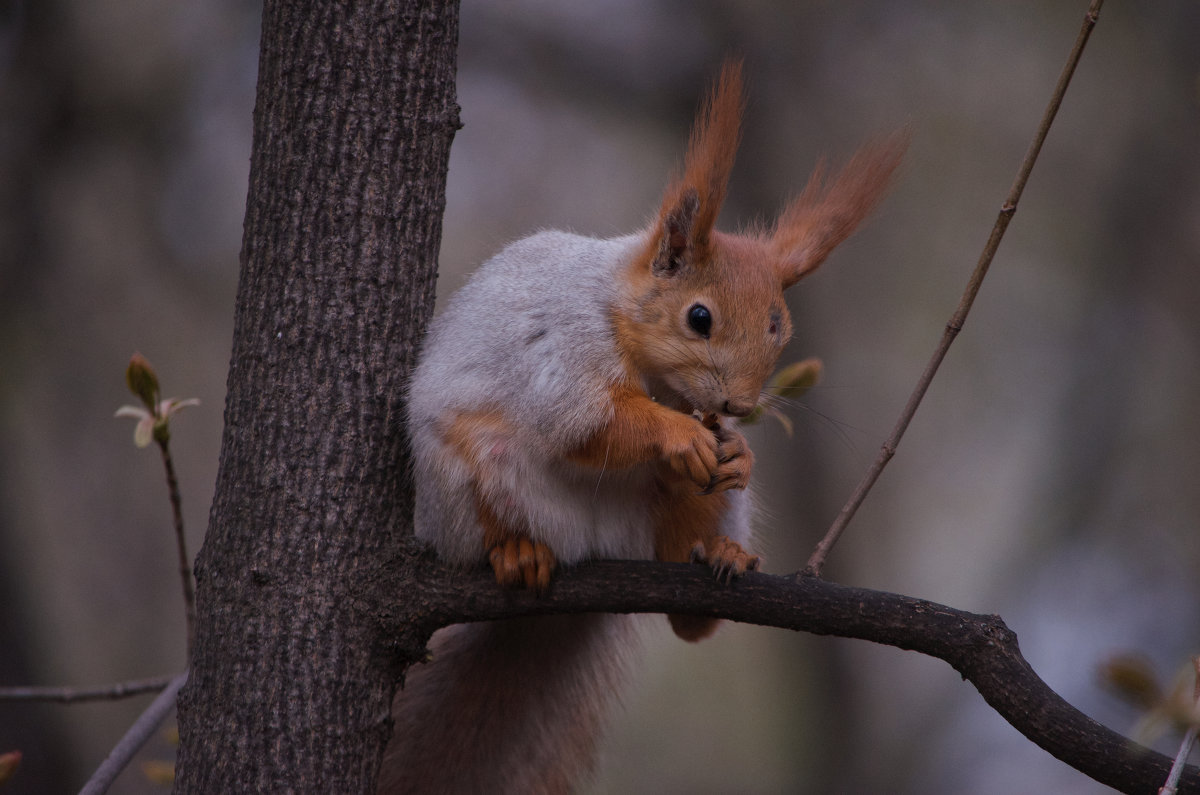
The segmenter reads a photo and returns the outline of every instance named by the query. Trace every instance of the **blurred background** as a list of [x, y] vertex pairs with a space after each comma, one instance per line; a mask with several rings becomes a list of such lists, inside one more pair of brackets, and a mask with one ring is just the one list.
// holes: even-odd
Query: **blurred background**
[[[772, 422], [751, 429], [767, 571], [797, 571], [879, 449], [957, 303], [1078, 30], [1086, 2], [684, 2], [680, 0], [463, 0], [459, 91], [465, 125], [452, 147], [439, 296], [506, 242], [543, 227], [609, 237], [639, 228], [654, 212], [668, 173], [681, 156], [697, 99], [727, 53], [745, 56], [750, 93], [745, 137], [722, 222], [726, 229], [768, 218], [802, 185], [818, 157], [847, 157], [859, 141], [907, 124], [914, 140], [897, 186], [868, 225], [790, 296], [797, 334], [783, 361], [821, 356], [825, 381], [793, 408], [794, 437]], [[1096, 669], [1112, 653], [1138, 651], [1168, 680], [1200, 646], [1200, 153], [1200, 6], [1184, 0], [1108, 4], [978, 302], [894, 460], [830, 560], [828, 578], [1004, 616], [1036, 671], [1069, 702], [1125, 733], [1139, 715], [1102, 687]], [[157, 453], [132, 446], [132, 421], [111, 418], [128, 401], [122, 371], [136, 349], [157, 366], [165, 394], [202, 400], [171, 424], [192, 554], [200, 547], [215, 479], [250, 146], [260, 7], [251, 1], [11, 0], [0, 6], [0, 684], [91, 685], [174, 672], [184, 665], [184, 624], [166, 494]], [[657, 617], [646, 621], [645, 651], [591, 791], [597, 793], [1104, 792], [1021, 737], [944, 663], [887, 647], [733, 625], [700, 646], [683, 645]], [[78, 788], [149, 699], [77, 706], [0, 704], [0, 751], [22, 749], [26, 760], [6, 792], [68, 792]], [[120, 779], [117, 792], [160, 792], [135, 767]], [[157, 739], [141, 759], [171, 758], [170, 745]]]

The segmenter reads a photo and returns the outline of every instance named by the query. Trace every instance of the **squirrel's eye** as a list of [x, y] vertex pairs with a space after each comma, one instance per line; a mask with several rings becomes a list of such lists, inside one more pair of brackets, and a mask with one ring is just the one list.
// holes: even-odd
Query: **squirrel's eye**
[[690, 328], [703, 337], [708, 338], [711, 332], [712, 320], [712, 315], [708, 308], [701, 304], [695, 304], [688, 310], [687, 317], [687, 321]]

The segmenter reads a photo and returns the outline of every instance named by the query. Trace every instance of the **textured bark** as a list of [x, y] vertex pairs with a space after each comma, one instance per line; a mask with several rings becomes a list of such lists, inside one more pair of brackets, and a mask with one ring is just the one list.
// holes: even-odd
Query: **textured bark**
[[191, 677], [178, 702], [181, 737], [177, 787], [184, 792], [271, 791], [369, 792], [387, 736], [389, 707], [396, 676], [394, 657], [381, 654], [380, 624], [348, 597], [348, 590], [411, 532], [411, 486], [405, 475], [401, 393], [432, 303], [449, 146], [458, 123], [454, 87], [458, 8], [453, 0], [427, 2], [289, 3], [268, 0], [264, 12], [251, 168], [220, 468], [207, 536], [198, 561], [198, 632]]

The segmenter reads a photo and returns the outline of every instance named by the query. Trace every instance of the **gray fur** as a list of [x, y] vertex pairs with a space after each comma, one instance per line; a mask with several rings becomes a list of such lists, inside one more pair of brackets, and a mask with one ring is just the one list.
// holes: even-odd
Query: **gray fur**
[[548, 543], [561, 563], [572, 563], [588, 557], [647, 558], [653, 555], [653, 533], [645, 501], [630, 497], [653, 484], [649, 466], [618, 472], [576, 466], [557, 457], [584, 441], [612, 417], [607, 388], [624, 376], [611, 327], [611, 313], [621, 279], [619, 273], [646, 241], [642, 235], [600, 240], [559, 232], [543, 232], [512, 244], [483, 265], [433, 322], [411, 385], [409, 407], [417, 489], [416, 534], [434, 544], [443, 558], [468, 565], [484, 560], [482, 529], [478, 526], [471, 476], [461, 459], [443, 443], [438, 431], [459, 412], [497, 407], [520, 432], [503, 438], [479, 438], [481, 449], [498, 459], [493, 482], [475, 484], [505, 507], [533, 538]]

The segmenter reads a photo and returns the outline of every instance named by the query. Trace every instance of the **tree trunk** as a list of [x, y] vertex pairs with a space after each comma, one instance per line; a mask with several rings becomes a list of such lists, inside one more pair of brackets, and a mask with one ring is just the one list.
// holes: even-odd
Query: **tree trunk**
[[455, 0], [297, 3], [268, 0], [264, 9], [252, 159], [220, 469], [207, 535], [197, 563], [199, 624], [191, 677], [179, 700], [180, 748], [177, 783], [180, 792], [273, 791], [365, 792], [371, 789], [389, 730], [389, 708], [395, 680], [395, 656], [380, 652], [387, 640], [370, 613], [356, 608], [355, 588], [397, 550], [411, 529], [411, 495], [403, 430], [403, 388], [432, 304], [449, 147], [458, 124], [454, 88], [458, 9]]

